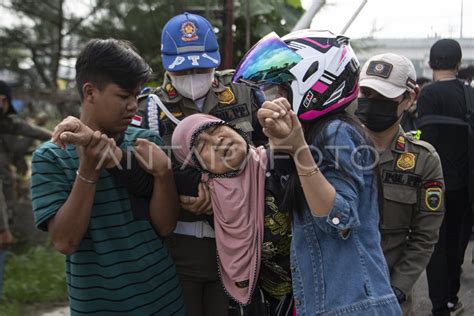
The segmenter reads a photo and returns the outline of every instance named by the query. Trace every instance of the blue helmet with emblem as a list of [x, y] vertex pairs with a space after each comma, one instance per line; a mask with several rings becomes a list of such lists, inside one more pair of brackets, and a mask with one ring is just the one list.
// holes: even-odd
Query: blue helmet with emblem
[[218, 43], [215, 36], [212, 25], [206, 19], [201, 16], [185, 12], [170, 19], [163, 28], [161, 40], [161, 53], [163, 66], [167, 71], [174, 72], [186, 70], [194, 68], [217, 68], [220, 64], [221, 60]]

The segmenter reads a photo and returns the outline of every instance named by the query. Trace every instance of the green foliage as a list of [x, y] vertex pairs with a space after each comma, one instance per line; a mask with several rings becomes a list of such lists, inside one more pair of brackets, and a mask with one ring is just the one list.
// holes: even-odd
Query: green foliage
[[[91, 24], [84, 26], [81, 30], [81, 34], [84, 38], [101, 37], [114, 37], [129, 40], [136, 46], [140, 53], [151, 66], [155, 72], [156, 80], [161, 81], [164, 73], [161, 63], [160, 51], [161, 33], [165, 23], [175, 15], [187, 11], [197, 13], [208, 19], [217, 31], [217, 37], [220, 44], [220, 50], [223, 57], [226, 53], [223, 44], [223, 32], [224, 28], [222, 16], [223, 0], [175, 1], [138, 0], [131, 2], [127, 0], [105, 0], [103, 9], [98, 12], [98, 16]], [[235, 67], [246, 51], [246, 12], [250, 12], [250, 45], [255, 43], [261, 38], [273, 30], [280, 35], [287, 34], [303, 13], [300, 0], [234, 0], [234, 23], [236, 27], [233, 36], [233, 63]], [[248, 11], [246, 8], [247, 1], [250, 7]]]
[[2, 302], [0, 305], [0, 315], [16, 316], [20, 316], [22, 315], [20, 307], [18, 303], [14, 302], [12, 303], [8, 302]]
[[163, 75], [160, 54], [161, 31], [167, 21], [175, 15], [186, 11], [199, 14], [207, 18], [216, 29], [222, 55], [233, 54], [234, 68], [247, 49], [268, 33], [275, 30], [280, 36], [287, 34], [303, 13], [300, 0], [233, 0], [233, 6], [235, 30], [233, 34], [233, 51], [228, 53], [223, 45], [224, 29], [224, 4], [227, 0], [133, 0], [98, 0], [90, 1], [89, 9], [80, 16], [76, 12], [66, 9], [75, 7], [67, 4], [75, 1], [61, 0], [38, 1], [32, 0], [11, 0], [0, 5], [17, 17], [15, 25], [0, 28], [0, 68], [7, 68], [17, 72], [23, 72], [18, 65], [27, 58], [34, 66], [34, 73], [28, 72], [31, 87], [57, 89], [59, 63], [68, 60], [72, 62], [79, 49], [91, 38], [105, 38], [112, 37], [131, 41], [155, 72], [157, 80], [161, 81]]
[[68, 37], [75, 32], [78, 23], [81, 19], [72, 14], [67, 16], [64, 11], [64, 0], [35, 1], [33, 0], [10, 0], [1, 6], [15, 16], [14, 23], [10, 25], [0, 28], [0, 42], [3, 52], [10, 56], [14, 57], [10, 60], [5, 60], [2, 66], [9, 68], [20, 73], [24, 72], [19, 65], [21, 57], [28, 57], [29, 61], [34, 64], [34, 73], [27, 74], [30, 78], [30, 84], [37, 87], [57, 88], [58, 71], [60, 60], [66, 58], [65, 45]]
[[[25, 253], [20, 254], [10, 253], [7, 259], [4, 279], [3, 300], [9, 303], [10, 308], [15, 308], [15, 304], [56, 302], [62, 302], [67, 301], [67, 291], [65, 275], [65, 257], [53, 249], [49, 247], [38, 246], [33, 248], [28, 249]], [[5, 314], [0, 312], [1, 316]]]
[[236, 6], [235, 19], [236, 31], [234, 35], [234, 63], [236, 66], [247, 50], [245, 46], [246, 18], [245, 1], [250, 1], [250, 11], [251, 16], [250, 23], [250, 44], [253, 45], [261, 38], [271, 32], [276, 32], [279, 36], [283, 36], [290, 32], [292, 28], [296, 23], [303, 13], [300, 0], [241, 0]]

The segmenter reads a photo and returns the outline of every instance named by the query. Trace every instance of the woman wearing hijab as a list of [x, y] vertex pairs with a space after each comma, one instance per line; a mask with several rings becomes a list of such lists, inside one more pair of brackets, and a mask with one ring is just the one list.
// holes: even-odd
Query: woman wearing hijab
[[[291, 224], [289, 216], [279, 210], [277, 196], [281, 196], [278, 175], [267, 168], [268, 162], [267, 150], [263, 147], [254, 148], [248, 144], [245, 133], [220, 119], [204, 114], [193, 114], [179, 123], [172, 136], [173, 153], [176, 160], [184, 166], [197, 168], [200, 172], [201, 181], [207, 183], [211, 196], [220, 276], [224, 287], [229, 296], [241, 305], [243, 315], [292, 315], [293, 311], [292, 305], [291, 274], [289, 261], [291, 236]], [[257, 304], [264, 298], [268, 304]], [[264, 311], [268, 305], [269, 311]]]

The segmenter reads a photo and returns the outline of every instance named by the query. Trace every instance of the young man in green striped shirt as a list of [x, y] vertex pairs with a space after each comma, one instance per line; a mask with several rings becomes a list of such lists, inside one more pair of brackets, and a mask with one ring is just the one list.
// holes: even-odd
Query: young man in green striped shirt
[[[137, 108], [136, 98], [143, 83], [148, 80], [151, 69], [126, 41], [108, 40], [91, 40], [81, 52], [76, 63], [76, 81], [82, 101], [82, 110], [80, 121], [95, 132], [86, 142], [72, 146], [74, 133], [55, 133], [54, 141], [62, 147], [50, 142], [41, 145], [34, 153], [32, 163], [32, 202], [36, 224], [40, 229], [47, 230], [56, 249], [66, 255], [66, 268], [71, 315], [184, 315], [184, 310], [180, 285], [173, 262], [161, 236], [167, 235], [174, 230], [179, 213], [179, 203], [168, 158], [156, 145], [163, 145], [157, 133], [128, 126]], [[149, 205], [149, 221], [136, 216], [137, 212], [126, 189], [111, 174], [109, 168], [117, 167], [124, 154], [134, 147], [137, 152], [143, 154], [151, 152], [152, 164], [141, 164], [153, 177], [153, 190]]]

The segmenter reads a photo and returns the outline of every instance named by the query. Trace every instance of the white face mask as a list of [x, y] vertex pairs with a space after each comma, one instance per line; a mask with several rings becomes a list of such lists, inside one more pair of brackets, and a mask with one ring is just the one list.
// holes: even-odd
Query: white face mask
[[208, 92], [211, 87], [214, 77], [214, 71], [209, 73], [195, 74], [176, 76], [170, 75], [173, 87], [183, 96], [192, 100], [196, 100], [201, 98], [205, 96]]

